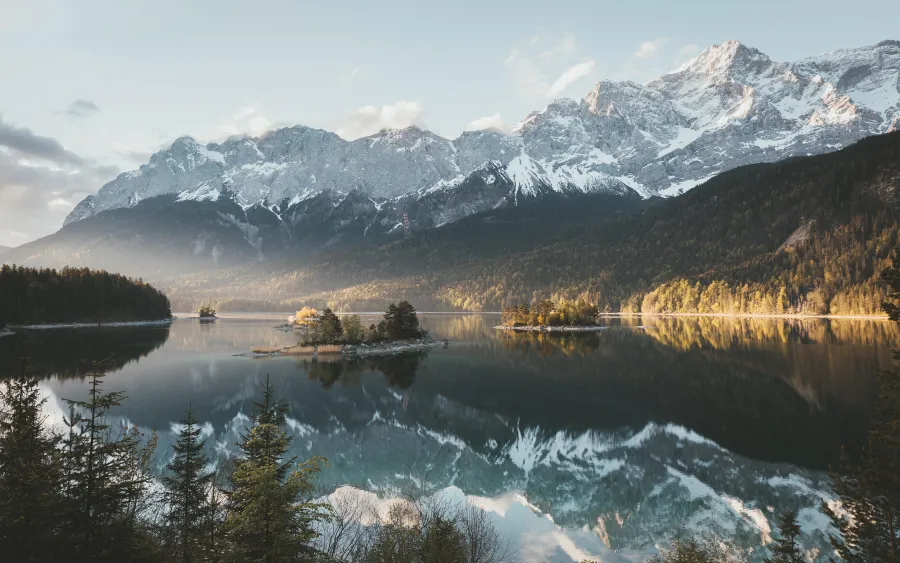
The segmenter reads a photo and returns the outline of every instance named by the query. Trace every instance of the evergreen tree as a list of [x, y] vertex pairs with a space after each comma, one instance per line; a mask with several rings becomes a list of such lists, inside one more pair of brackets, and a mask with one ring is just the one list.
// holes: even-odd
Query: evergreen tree
[[125, 397], [123, 392], [102, 392], [100, 375], [92, 375], [88, 401], [66, 400], [70, 407], [70, 415], [65, 421], [69, 433], [64, 437], [62, 451], [64, 479], [63, 493], [64, 497], [60, 516], [69, 556], [76, 561], [106, 562], [129, 560], [136, 561], [149, 557], [150, 547], [138, 521], [138, 510], [150, 479], [146, 467], [155, 444], [153, 440], [142, 446], [140, 434], [122, 427], [113, 427], [108, 421], [108, 412], [121, 404]]
[[384, 315], [384, 319], [379, 325], [379, 332], [383, 333], [383, 337], [393, 340], [422, 338], [426, 332], [420, 329], [419, 321], [414, 307], [407, 301], [402, 301], [397, 304], [390, 304]]
[[232, 546], [235, 558], [240, 561], [259, 561], [267, 563], [295, 560], [310, 549], [309, 544], [316, 536], [312, 523], [327, 516], [326, 506], [307, 500], [313, 489], [312, 480], [321, 468], [322, 459], [314, 458], [298, 465], [296, 456], [286, 457], [292, 438], [285, 430], [285, 408], [274, 396], [274, 390], [267, 377], [261, 402], [256, 404], [250, 428], [242, 434], [240, 445], [242, 457], [238, 460], [231, 481], [231, 489], [225, 528]]
[[46, 401], [41, 395], [37, 380], [24, 374], [4, 382], [0, 388], [0, 553], [6, 562], [39, 562], [52, 560], [57, 528], [57, 514], [60, 504], [58, 491], [61, 479], [58, 451], [60, 438], [47, 428], [41, 409]]
[[343, 334], [343, 328], [340, 320], [334, 312], [329, 308], [325, 308], [321, 315], [317, 329], [320, 343], [333, 343], [339, 340]]
[[201, 440], [201, 430], [190, 408], [183, 421], [179, 435], [173, 447], [175, 457], [167, 466], [169, 474], [163, 477], [169, 511], [168, 523], [174, 535], [173, 541], [179, 561], [189, 563], [201, 559], [203, 537], [202, 528], [207, 518], [209, 508], [207, 502], [212, 473], [203, 472], [208, 460], [203, 452], [206, 440]]
[[800, 528], [796, 519], [796, 514], [792, 511], [788, 510], [781, 514], [778, 525], [780, 536], [769, 548], [772, 554], [771, 557], [765, 559], [765, 563], [803, 563], [804, 559], [801, 551], [797, 544], [797, 539], [800, 533]]

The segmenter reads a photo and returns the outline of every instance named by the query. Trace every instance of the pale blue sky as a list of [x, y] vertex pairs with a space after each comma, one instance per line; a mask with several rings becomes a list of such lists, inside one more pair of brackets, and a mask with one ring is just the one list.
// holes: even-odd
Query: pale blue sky
[[[422, 125], [451, 138], [467, 127], [501, 123], [508, 127], [556, 95], [582, 98], [600, 78], [645, 81], [674, 68], [708, 45], [735, 38], [779, 60], [792, 60], [839, 48], [866, 45], [897, 36], [900, 5], [896, 0], [818, 1], [671, 2], [663, 1], [594, 2], [550, 1], [279, 1], [0, 0], [0, 127], [27, 129], [37, 137], [55, 139], [89, 165], [55, 192], [5, 170], [0, 159], [0, 244], [16, 244], [56, 230], [73, 204], [115, 171], [105, 167], [133, 168], [152, 151], [186, 133], [206, 142], [233, 133], [258, 133], [278, 125], [302, 124], [330, 129], [352, 138], [387, 126]], [[30, 215], [11, 227], [11, 210], [25, 209]]]

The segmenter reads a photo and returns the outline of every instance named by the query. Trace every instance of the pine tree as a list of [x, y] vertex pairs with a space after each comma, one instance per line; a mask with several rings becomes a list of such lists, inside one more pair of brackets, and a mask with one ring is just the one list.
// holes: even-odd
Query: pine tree
[[274, 398], [274, 390], [267, 377], [261, 402], [256, 404], [250, 428], [240, 436], [242, 457], [238, 460], [232, 478], [225, 529], [237, 560], [270, 563], [295, 559], [310, 549], [309, 544], [317, 535], [312, 526], [314, 521], [328, 516], [324, 505], [307, 500], [313, 490], [312, 479], [320, 470], [323, 459], [317, 458], [297, 464], [297, 456], [286, 458], [292, 438], [285, 432], [285, 407]]
[[109, 410], [121, 404], [125, 397], [123, 392], [104, 393], [101, 387], [101, 376], [92, 375], [88, 401], [67, 400], [71, 413], [65, 421], [69, 433], [64, 437], [62, 452], [64, 477], [63, 504], [60, 516], [64, 536], [70, 548], [68, 554], [72, 560], [94, 562], [134, 560], [148, 556], [149, 546], [137, 520], [138, 511], [150, 480], [146, 467], [155, 444], [152, 440], [146, 446], [142, 445], [140, 433], [123, 427], [113, 427], [108, 421]]
[[780, 537], [774, 541], [774, 545], [770, 546], [772, 556], [765, 559], [765, 563], [803, 563], [803, 555], [796, 541], [800, 533], [800, 528], [793, 511], [787, 510], [780, 516], [778, 526]]
[[185, 418], [181, 423], [181, 429], [177, 440], [173, 447], [175, 454], [174, 459], [166, 466], [169, 474], [163, 477], [163, 483], [166, 489], [165, 496], [169, 510], [168, 523], [174, 535], [173, 541], [179, 561], [185, 563], [201, 560], [202, 528], [209, 510], [207, 502], [212, 473], [203, 471], [208, 461], [203, 452], [206, 440], [201, 440], [201, 430], [190, 407]]
[[36, 379], [23, 374], [2, 384], [0, 391], [0, 461], [0, 553], [5, 561], [14, 562], [46, 561], [52, 559], [56, 533], [57, 511], [60, 505], [58, 492], [61, 478], [58, 450], [60, 437], [47, 429], [41, 410], [47, 398], [42, 398]]
[[384, 315], [384, 319], [379, 325], [379, 332], [382, 332], [385, 337], [391, 340], [410, 339], [425, 337], [425, 331], [421, 330], [415, 308], [407, 301], [402, 301], [397, 304], [390, 304]]
[[317, 330], [320, 342], [325, 343], [332, 343], [340, 339], [343, 334], [343, 328], [340, 320], [330, 308], [325, 308], [321, 315]]

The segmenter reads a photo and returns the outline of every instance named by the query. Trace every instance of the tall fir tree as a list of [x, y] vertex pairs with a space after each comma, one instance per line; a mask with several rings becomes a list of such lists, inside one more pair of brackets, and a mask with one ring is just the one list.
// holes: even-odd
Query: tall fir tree
[[297, 456], [287, 457], [292, 438], [285, 430], [285, 406], [275, 399], [274, 390], [267, 375], [262, 402], [256, 404], [249, 429], [241, 435], [240, 448], [243, 456], [235, 462], [235, 470], [232, 476], [228, 510], [225, 526], [233, 557], [239, 561], [257, 561], [267, 563], [297, 560], [310, 553], [309, 545], [317, 535], [313, 527], [314, 522], [328, 515], [327, 506], [307, 500], [313, 490], [312, 480], [321, 469], [322, 459], [316, 458], [297, 464]]
[[57, 512], [60, 506], [59, 488], [61, 481], [61, 473], [58, 446], [61, 438], [48, 429], [42, 410], [47, 398], [42, 397], [37, 380], [21, 371], [19, 375], [0, 384], [0, 552], [5, 562], [39, 562], [51, 560], [56, 546]]
[[781, 514], [778, 524], [779, 536], [769, 548], [772, 556], [765, 559], [765, 563], [804, 563], [802, 551], [796, 543], [801, 531], [794, 512], [789, 510]]
[[145, 446], [139, 433], [120, 424], [112, 426], [108, 419], [109, 411], [121, 404], [125, 397], [123, 392], [104, 392], [101, 387], [102, 377], [96, 374], [91, 376], [89, 397], [86, 401], [67, 400], [70, 415], [65, 421], [68, 431], [63, 440], [62, 456], [63, 460], [64, 484], [62, 491], [64, 496], [60, 517], [64, 537], [69, 546], [68, 555], [70, 560], [98, 562], [129, 561], [141, 561], [152, 557], [151, 546], [138, 522], [138, 511], [150, 480], [149, 472], [144, 470], [150, 458], [154, 444], [152, 440]]
[[165, 495], [166, 503], [169, 510], [168, 523], [171, 533], [171, 540], [179, 561], [186, 563], [204, 560], [204, 540], [203, 527], [209, 517], [210, 507], [208, 502], [213, 474], [204, 470], [209, 460], [204, 454], [205, 440], [201, 440], [201, 429], [190, 407], [185, 418], [182, 422], [178, 437], [173, 447], [175, 456], [167, 466], [168, 473], [162, 479], [166, 490]]

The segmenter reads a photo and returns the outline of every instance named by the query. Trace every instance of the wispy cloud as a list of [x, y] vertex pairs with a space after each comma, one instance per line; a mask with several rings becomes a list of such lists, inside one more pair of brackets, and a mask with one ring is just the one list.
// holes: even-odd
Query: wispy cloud
[[90, 117], [97, 114], [102, 110], [92, 101], [84, 99], [77, 99], [72, 102], [67, 109], [66, 112], [70, 117], [83, 118]]
[[[566, 34], [554, 39], [541, 31], [529, 40], [526, 48], [512, 47], [504, 62], [521, 96], [530, 102], [537, 103], [544, 99], [558, 96], [578, 80], [586, 76], [593, 70], [595, 63], [592, 59], [573, 64], [573, 59], [577, 58], [579, 51], [574, 35]], [[558, 77], [551, 82], [553, 75]]]
[[577, 64], [564, 71], [550, 87], [547, 93], [547, 97], [555, 97], [564, 92], [567, 88], [588, 75], [592, 72], [595, 66], [595, 61], [590, 60]]
[[633, 56], [640, 59], [649, 59], [656, 58], [659, 54], [662, 47], [668, 40], [664, 38], [658, 38], [651, 40], [642, 42], [634, 53]]
[[336, 132], [345, 139], [351, 140], [373, 134], [385, 128], [394, 129], [404, 128], [413, 125], [424, 127], [423, 118], [424, 109], [420, 101], [414, 101], [400, 100], [395, 103], [380, 106], [370, 105], [364, 106], [345, 116]]
[[681, 66], [700, 52], [700, 48], [694, 44], [686, 44], [679, 47], [672, 45], [670, 39], [663, 37], [642, 42], [634, 52], [612, 73], [611, 78], [618, 80], [633, 80], [639, 82], [643, 82], [654, 79]]
[[219, 126], [218, 130], [220, 134], [227, 136], [244, 135], [259, 136], [273, 129], [275, 125], [264, 114], [260, 107], [253, 105], [249, 105], [238, 109], [231, 119], [231, 122]]
[[500, 113], [497, 113], [476, 119], [470, 122], [464, 127], [463, 131], [473, 131], [490, 129], [506, 133], [508, 131], [508, 127], [503, 122]]

